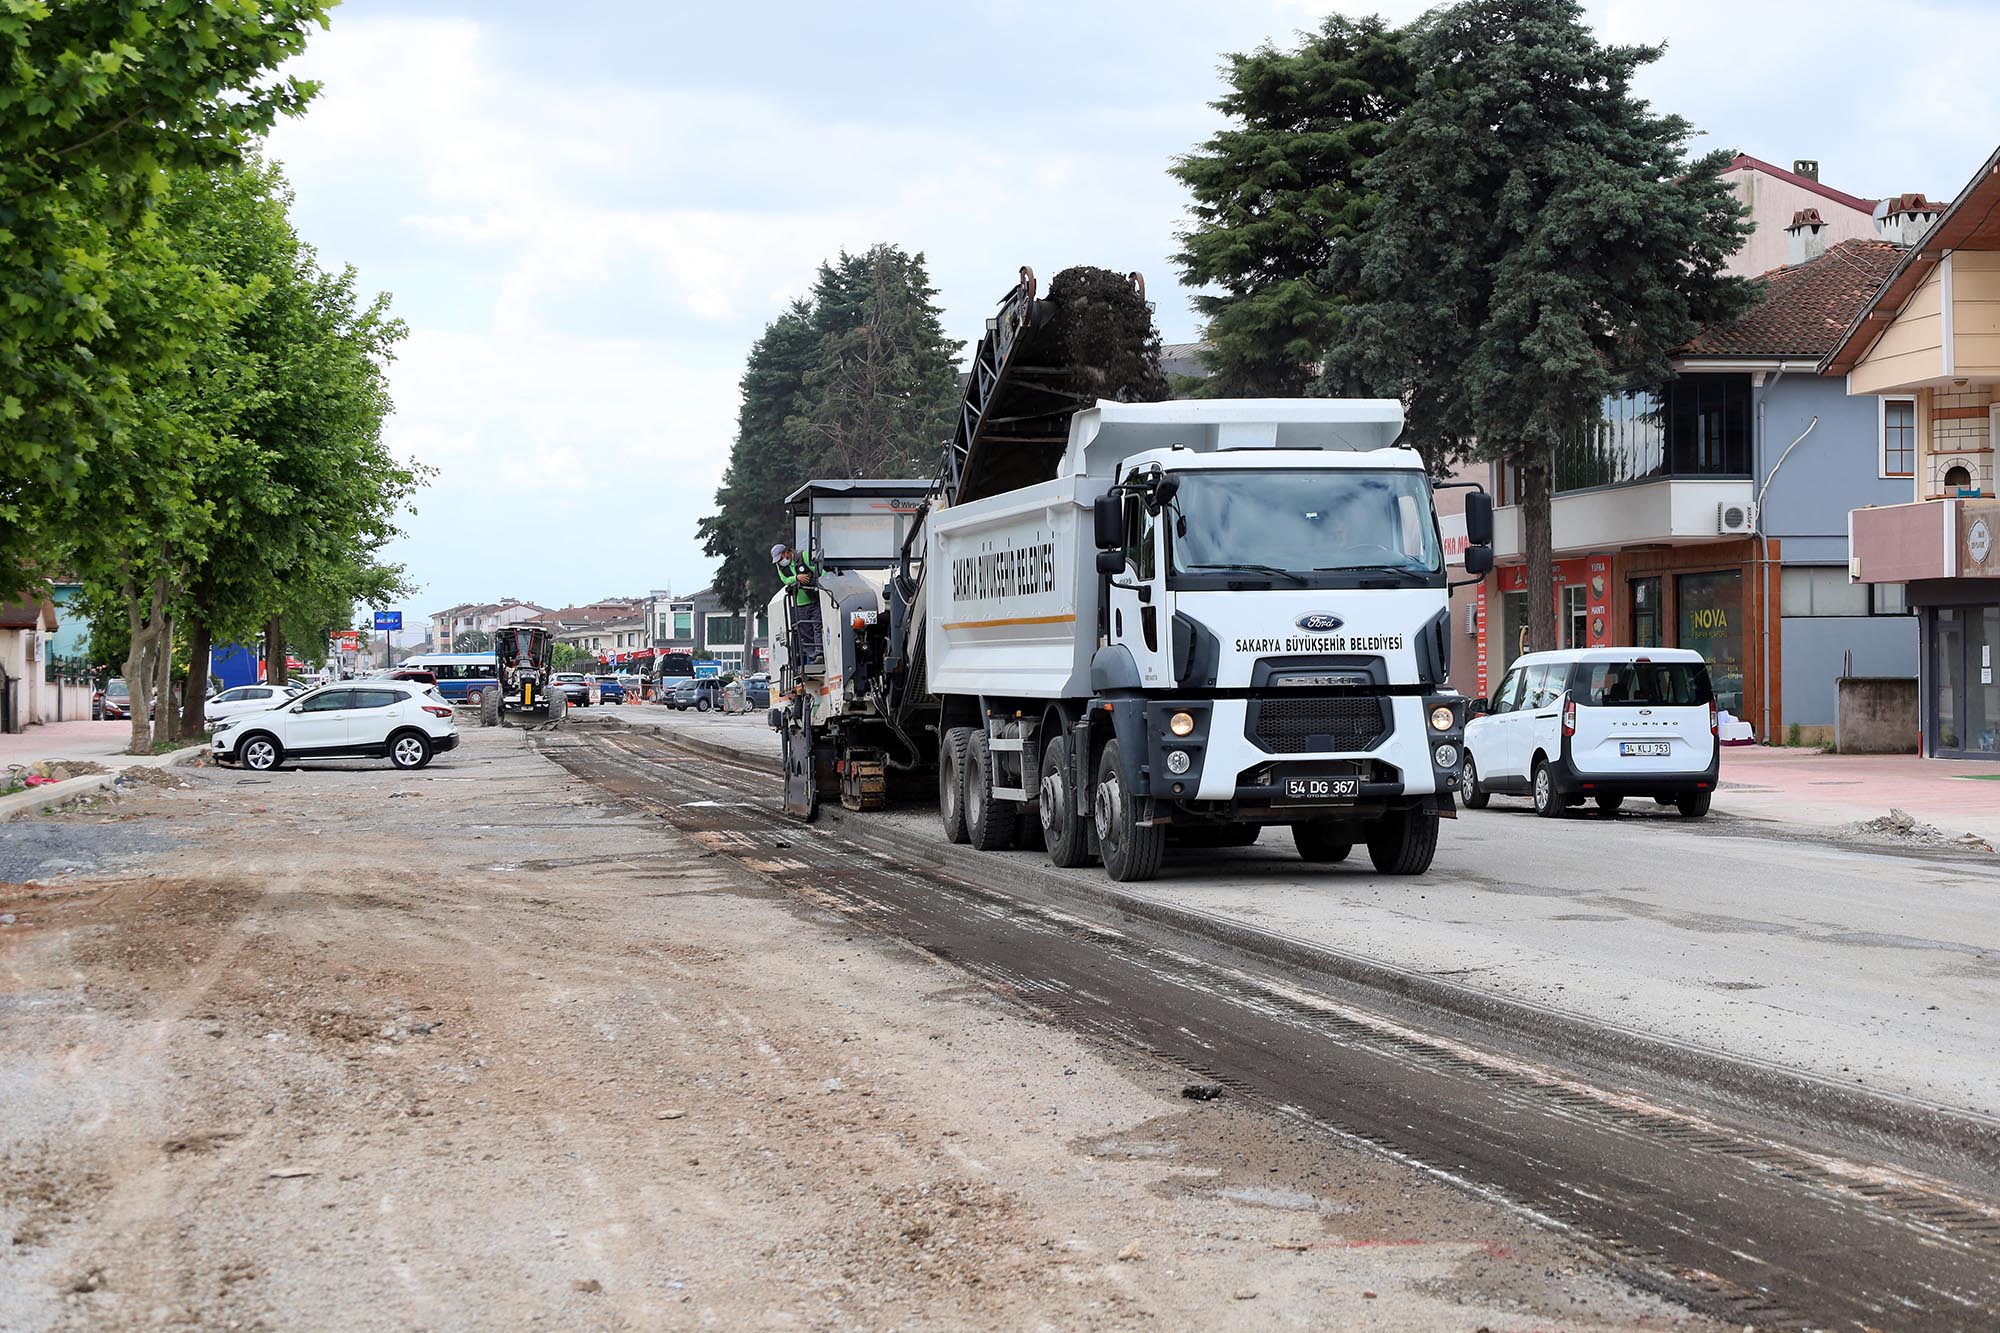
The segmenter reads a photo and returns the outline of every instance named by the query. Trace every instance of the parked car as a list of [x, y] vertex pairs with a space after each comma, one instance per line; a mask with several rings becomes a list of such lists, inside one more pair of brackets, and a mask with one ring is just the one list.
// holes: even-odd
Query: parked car
[[691, 678], [677, 685], [670, 696], [665, 700], [669, 706], [679, 710], [693, 709], [699, 711], [707, 711], [720, 706], [722, 690], [721, 680], [713, 678]]
[[694, 679], [692, 676], [663, 674], [656, 680], [653, 702], [671, 707], [672, 695], [679, 686]]
[[417, 669], [397, 668], [386, 673], [388, 679], [414, 681], [433, 686], [437, 684], [436, 672], [426, 669]]
[[606, 704], [623, 704], [626, 699], [625, 687], [616, 676], [604, 675], [595, 678], [599, 700]]
[[206, 700], [204, 704], [204, 717], [211, 726], [225, 718], [266, 711], [279, 706], [298, 693], [288, 687], [259, 684], [241, 686], [222, 691]]
[[770, 679], [767, 673], [759, 673], [745, 678], [744, 683], [747, 705], [756, 710], [768, 709], [770, 705]]
[[1495, 792], [1530, 796], [1538, 814], [1554, 818], [1590, 799], [1606, 814], [1616, 813], [1627, 796], [1649, 796], [1693, 819], [1707, 814], [1720, 769], [1716, 703], [1707, 665], [1696, 651], [1661, 648], [1600, 648], [1526, 654], [1515, 661], [1491, 699], [1477, 704], [1465, 730], [1464, 799], [1468, 808], [1483, 808]]
[[563, 691], [567, 703], [572, 706], [590, 706], [593, 702], [590, 678], [583, 673], [571, 672], [558, 672], [551, 677], [555, 687]]
[[216, 727], [210, 750], [218, 761], [266, 772], [292, 759], [336, 757], [386, 757], [398, 769], [417, 769], [427, 765], [435, 754], [456, 748], [459, 742], [453, 707], [437, 691], [416, 681], [336, 682], [305, 693], [272, 710], [222, 719]]
[[123, 678], [111, 678], [102, 690], [96, 692], [93, 698], [93, 720], [128, 720], [130, 716], [130, 698], [128, 682]]

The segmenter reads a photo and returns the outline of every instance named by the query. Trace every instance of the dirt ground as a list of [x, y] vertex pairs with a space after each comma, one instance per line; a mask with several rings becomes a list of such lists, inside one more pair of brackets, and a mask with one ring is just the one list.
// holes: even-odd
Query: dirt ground
[[1276, 1327], [1507, 1329], [1708, 1326], [1623, 1284], [1589, 1251], [1429, 1175], [1229, 1100], [1189, 1101], [1178, 1070], [1080, 1041], [915, 949], [848, 929], [838, 914], [794, 901], [565, 775], [516, 731], [467, 731], [467, 745], [415, 776], [356, 761], [264, 776], [201, 768], [56, 816], [0, 826], [0, 854], [21, 883], [0, 886], [0, 1328]]

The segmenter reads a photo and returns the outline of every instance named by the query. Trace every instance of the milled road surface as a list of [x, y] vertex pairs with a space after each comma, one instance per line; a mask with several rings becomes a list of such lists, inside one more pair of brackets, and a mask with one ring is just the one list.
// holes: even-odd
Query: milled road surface
[[[1443, 827], [1434, 870], [1420, 881], [1376, 876], [1363, 855], [1328, 869], [1303, 866], [1282, 830], [1241, 852], [1169, 858], [1160, 880], [1121, 887], [1135, 898], [1200, 912], [1491, 995], [1807, 1073], [1841, 1085], [2000, 1118], [2000, 1069], [1991, 1034], [2000, 1026], [2000, 856], [1848, 845], [1792, 836], [1782, 827], [1729, 818], [1727, 791], [1717, 799], [1718, 818], [1689, 823], [1649, 802], [1632, 802], [1614, 821], [1591, 813], [1552, 823], [1535, 818], [1525, 801], [1502, 798]], [[726, 717], [635, 707], [615, 711], [616, 719], [775, 757], [775, 741], [760, 717]], [[938, 819], [927, 807], [870, 814], [921, 837], [934, 837]], [[1040, 854], [1007, 853], [998, 864], [1046, 865]]]
[[564, 773], [511, 729], [467, 732], [465, 745], [417, 775], [346, 761], [264, 775], [209, 769], [0, 833], [21, 882], [0, 886], [0, 1329], [1214, 1328], [1718, 1328], [1620, 1279], [1628, 1259], [1525, 1221], [1515, 1209], [1238, 1093], [1188, 1101], [1182, 1068], [1037, 1018], [1060, 998], [907, 946], [837, 864], [822, 881], [787, 871], [797, 839], [756, 819], [740, 834], [695, 812], [668, 820]]
[[[862, 817], [803, 828], [772, 817], [773, 779], [759, 768], [705, 759], [648, 732], [577, 727], [553, 751], [568, 767], [649, 806], [705, 844], [797, 893], [813, 895], [1017, 993], [1069, 1023], [1180, 1062], [1321, 1129], [1388, 1150], [1593, 1238], [1684, 1297], [1742, 1323], [1865, 1327], [1990, 1327], [2000, 1316], [2000, 1211], [1977, 1183], [1953, 1184], [1856, 1147], [1846, 1151], [1817, 1136], [1798, 1142], [1714, 1108], [1667, 1103], [1638, 1083], [1605, 1083], [1494, 1045], [1473, 1044], [1335, 987], [1316, 987], [1171, 941], [1131, 919], [1108, 923], [1032, 900], [997, 857], [993, 875], [967, 880], [962, 860], [945, 870], [883, 853]], [[1707, 842], [1711, 881], [1743, 857], [1747, 840], [1675, 831], [1677, 842]], [[1571, 851], [1583, 895], [1596, 871]], [[1411, 892], [1410, 882], [1380, 882], [1371, 892]]]

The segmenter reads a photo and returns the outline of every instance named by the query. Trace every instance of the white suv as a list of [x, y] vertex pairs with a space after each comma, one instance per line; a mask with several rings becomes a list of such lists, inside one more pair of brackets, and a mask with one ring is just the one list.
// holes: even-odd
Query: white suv
[[1617, 812], [1626, 796], [1648, 796], [1692, 819], [1707, 814], [1720, 771], [1716, 706], [1705, 661], [1696, 651], [1661, 648], [1599, 648], [1528, 654], [1516, 659], [1490, 701], [1480, 701], [1466, 727], [1462, 797], [1468, 808], [1482, 809], [1495, 792], [1530, 796], [1539, 815], [1554, 817], [1590, 798], [1606, 814]]
[[459, 741], [452, 706], [430, 686], [414, 681], [370, 680], [333, 683], [305, 693], [271, 711], [225, 719], [217, 724], [211, 750], [217, 760], [260, 771], [274, 769], [288, 759], [336, 757], [387, 757], [398, 769], [421, 769], [436, 753], [456, 748]]

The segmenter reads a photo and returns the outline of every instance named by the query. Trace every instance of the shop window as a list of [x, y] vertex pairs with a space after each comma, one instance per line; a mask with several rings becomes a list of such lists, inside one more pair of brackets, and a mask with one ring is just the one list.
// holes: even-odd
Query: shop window
[[1870, 613], [1869, 586], [1850, 582], [1845, 567], [1787, 567], [1781, 571], [1781, 615], [1785, 617], [1821, 617], [1864, 616]]
[[1632, 645], [1643, 647], [1661, 647], [1662, 581], [1658, 576], [1630, 581]]
[[1881, 472], [1884, 477], [1914, 477], [1916, 441], [1916, 406], [1914, 398], [1883, 398], [1881, 402]]
[[1708, 664], [1718, 706], [1733, 715], [1742, 716], [1744, 699], [1742, 575], [1740, 569], [1679, 575], [1676, 581], [1678, 646], [1699, 652]]
[[1565, 637], [1565, 647], [1573, 649], [1589, 647], [1588, 587], [1581, 584], [1567, 585], [1562, 588]]

